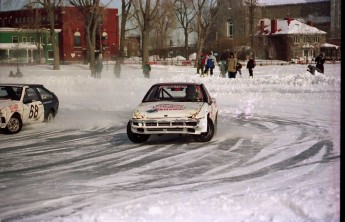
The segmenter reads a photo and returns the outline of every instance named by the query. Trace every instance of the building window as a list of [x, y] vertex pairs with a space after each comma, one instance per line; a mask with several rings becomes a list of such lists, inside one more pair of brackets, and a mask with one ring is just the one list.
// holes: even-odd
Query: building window
[[22, 42], [25, 43], [27, 42], [27, 37], [22, 37]]
[[234, 36], [234, 24], [232, 20], [230, 18], [227, 22], [227, 37], [229, 38], [233, 38]]
[[30, 42], [33, 43], [34, 43], [34, 38], [32, 37], [30, 37]]
[[303, 38], [304, 43], [307, 43], [308, 42], [308, 38], [309, 37], [305, 36]]
[[80, 31], [79, 33], [78, 31], [74, 33], [74, 47], [81, 47], [81, 36]]
[[320, 41], [320, 37], [319, 36], [315, 36], [314, 42], [317, 43], [321, 42]]
[[12, 43], [19, 43], [19, 41], [18, 36], [13, 36], [12, 39]]
[[299, 36], [294, 36], [293, 39], [294, 44], [298, 44], [299, 42]]

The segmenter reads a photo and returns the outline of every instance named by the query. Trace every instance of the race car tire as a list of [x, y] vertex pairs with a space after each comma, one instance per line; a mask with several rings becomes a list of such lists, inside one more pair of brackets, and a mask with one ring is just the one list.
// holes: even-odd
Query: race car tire
[[193, 135], [194, 140], [197, 142], [209, 142], [213, 137], [215, 133], [215, 129], [213, 121], [208, 117], [207, 120], [207, 131], [208, 132], [202, 133], [199, 135]]
[[46, 122], [50, 122], [54, 120], [54, 113], [51, 111], [50, 111], [47, 116], [46, 121]]
[[20, 132], [22, 128], [23, 124], [19, 114], [16, 114], [12, 115], [12, 116], [8, 122], [8, 123], [5, 129], [5, 132], [9, 134], [15, 134]]
[[142, 134], [137, 134], [132, 132], [131, 127], [131, 121], [129, 121], [127, 125], [127, 135], [131, 142], [132, 141], [134, 143], [143, 143], [147, 141], [149, 139], [150, 135]]

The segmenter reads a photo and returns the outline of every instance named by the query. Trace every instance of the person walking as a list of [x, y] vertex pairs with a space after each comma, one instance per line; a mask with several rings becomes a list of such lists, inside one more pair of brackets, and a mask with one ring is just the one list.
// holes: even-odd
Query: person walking
[[204, 74], [208, 75], [208, 70], [210, 70], [210, 76], [213, 76], [213, 70], [215, 67], [216, 62], [216, 58], [213, 53], [213, 51], [211, 51], [209, 56], [207, 56], [205, 64], [205, 69]]
[[96, 68], [95, 66], [96, 72], [96, 78], [101, 78], [101, 74], [103, 67], [103, 65], [101, 59], [98, 59], [96, 63]]
[[236, 69], [242, 79], [241, 67], [242, 69], [242, 64], [239, 62], [237, 62]]
[[198, 57], [197, 70], [197, 74], [200, 74], [201, 71], [201, 75], [203, 73], [205, 65], [205, 55], [204, 57], [203, 53], [201, 53], [199, 59]]
[[253, 70], [256, 64], [252, 57], [249, 57], [249, 60], [248, 60], [246, 68], [248, 69], [249, 73], [249, 77], [253, 78]]
[[146, 61], [143, 67], [143, 71], [145, 78], [150, 78], [150, 74], [151, 68], [150, 63], [149, 65], [148, 61]]
[[237, 64], [237, 60], [234, 55], [234, 53], [230, 53], [230, 56], [227, 62], [227, 66], [228, 76], [230, 78], [236, 78], [237, 68], [236, 69]]
[[117, 78], [120, 78], [121, 70], [121, 65], [119, 60], [118, 58], [115, 62], [114, 69], [114, 73]]
[[320, 55], [315, 58], [316, 66], [317, 69], [319, 69], [318, 72], [320, 69], [321, 73], [324, 73], [324, 67], [325, 57], [324, 59], [322, 52]]
[[226, 76], [226, 70], [227, 70], [226, 66], [226, 62], [224, 58], [222, 58], [219, 64], [219, 67], [220, 73], [219, 77], [225, 78]]

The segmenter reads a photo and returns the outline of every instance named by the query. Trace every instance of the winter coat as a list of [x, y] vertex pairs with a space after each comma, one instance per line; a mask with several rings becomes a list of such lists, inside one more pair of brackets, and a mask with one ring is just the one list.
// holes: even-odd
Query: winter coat
[[151, 69], [151, 66], [149, 64], [145, 64], [143, 67], [143, 72], [146, 74], [150, 73]]
[[237, 72], [237, 67], [236, 69], [237, 65], [237, 59], [235, 58], [230, 58], [227, 62], [227, 71], [230, 72], [234, 73]]
[[252, 70], [255, 66], [256, 65], [254, 60], [253, 59], [249, 59], [249, 61], [247, 63], [247, 68], [246, 66], [247, 69]]
[[103, 66], [102, 62], [98, 61], [96, 64], [96, 68], [95, 66], [96, 70], [96, 72], [99, 73], [101, 73], [103, 68]]
[[216, 57], [212, 54], [208, 56], [206, 60], [206, 66], [209, 68], [214, 68], [216, 63]]

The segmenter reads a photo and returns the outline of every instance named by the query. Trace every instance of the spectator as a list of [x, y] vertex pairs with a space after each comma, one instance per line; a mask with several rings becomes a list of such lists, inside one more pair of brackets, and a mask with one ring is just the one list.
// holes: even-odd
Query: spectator
[[103, 67], [103, 65], [101, 59], [98, 59], [96, 63], [96, 68], [95, 66], [96, 70], [96, 76], [97, 78], [101, 78], [101, 74]]
[[9, 76], [10, 77], [15, 77], [15, 76], [12, 70], [11, 69]]
[[150, 74], [151, 68], [150, 64], [148, 62], [147, 60], [143, 66], [143, 71], [145, 78], [150, 78]]
[[205, 65], [205, 69], [204, 74], [208, 75], [208, 70], [210, 70], [210, 74], [212, 77], [213, 73], [213, 69], [215, 68], [216, 61], [216, 57], [213, 55], [213, 51], [211, 51], [209, 56], [207, 56]]
[[249, 77], [253, 78], [253, 70], [256, 64], [252, 57], [249, 57], [249, 59], [247, 63], [247, 68], [249, 72]]
[[226, 70], [227, 70], [226, 66], [226, 62], [224, 58], [222, 58], [219, 64], [220, 75], [218, 76], [225, 78], [226, 76]]
[[114, 73], [117, 78], [120, 78], [121, 70], [121, 65], [119, 60], [118, 58], [115, 62], [114, 69]]
[[324, 66], [325, 58], [324, 58], [322, 53], [318, 56], [317, 56], [315, 60], [316, 64], [316, 69], [317, 67], [320, 71], [321, 69], [321, 73], [324, 73]]
[[21, 78], [22, 76], [23, 78], [23, 75], [19, 68], [17, 68], [17, 73], [16, 71], [15, 77]]
[[205, 65], [205, 55], [204, 57], [203, 53], [201, 53], [199, 59], [198, 57], [197, 70], [197, 74], [200, 74], [200, 70], [201, 70], [201, 74], [203, 73]]
[[236, 69], [237, 64], [237, 60], [234, 55], [234, 53], [230, 53], [230, 56], [227, 62], [227, 66], [228, 76], [230, 78], [236, 78], [237, 68]]
[[241, 67], [242, 69], [242, 64], [239, 62], [237, 62], [236, 69], [242, 79]]

